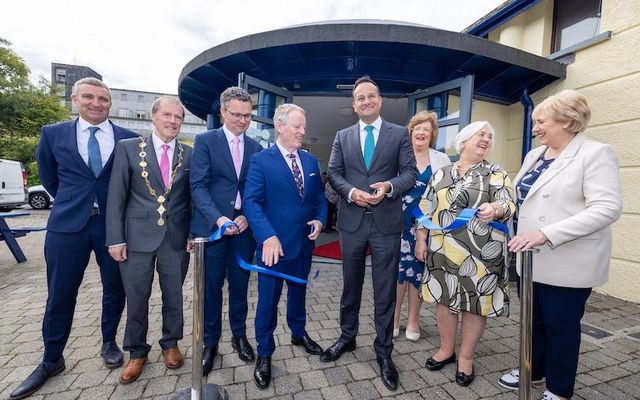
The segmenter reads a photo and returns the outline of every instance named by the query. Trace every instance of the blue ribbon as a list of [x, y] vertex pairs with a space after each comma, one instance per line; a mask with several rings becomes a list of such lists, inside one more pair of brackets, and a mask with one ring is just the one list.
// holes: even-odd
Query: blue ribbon
[[233, 221], [229, 221], [224, 223], [221, 227], [210, 235], [209, 240], [210, 241], [215, 241], [221, 238], [228, 227], [229, 228], [230, 226], [234, 226], [239, 229], [238, 225], [234, 222]]
[[[240, 267], [246, 270], [271, 276], [284, 279], [293, 282], [305, 285], [309, 283], [308, 281], [291, 275], [286, 274], [263, 267], [257, 265], [251, 264], [242, 259], [238, 252], [236, 255], [236, 261]], [[320, 271], [318, 269], [315, 274], [313, 279], [316, 279], [318, 276]]]
[[[422, 213], [418, 206], [417, 206], [412, 209], [412, 214], [421, 225], [430, 230], [454, 230], [465, 226], [476, 214], [479, 208], [464, 208], [461, 212], [451, 224], [446, 227], [441, 227], [435, 224]], [[506, 234], [508, 239], [510, 236], [509, 229], [505, 224], [491, 220], [488, 225]]]

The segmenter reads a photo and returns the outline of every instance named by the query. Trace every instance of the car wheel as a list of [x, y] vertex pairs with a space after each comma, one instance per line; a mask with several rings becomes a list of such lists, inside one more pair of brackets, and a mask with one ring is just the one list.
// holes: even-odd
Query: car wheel
[[50, 204], [50, 201], [48, 197], [45, 193], [33, 193], [29, 195], [29, 199], [28, 201], [30, 206], [34, 209], [45, 209], [49, 208]]

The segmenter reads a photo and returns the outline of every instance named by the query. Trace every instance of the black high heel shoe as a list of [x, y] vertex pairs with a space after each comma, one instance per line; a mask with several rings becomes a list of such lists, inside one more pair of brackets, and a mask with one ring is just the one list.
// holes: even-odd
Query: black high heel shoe
[[465, 387], [470, 385], [473, 381], [475, 377], [472, 367], [472, 373], [468, 375], [456, 369], [455, 380], [458, 385]]

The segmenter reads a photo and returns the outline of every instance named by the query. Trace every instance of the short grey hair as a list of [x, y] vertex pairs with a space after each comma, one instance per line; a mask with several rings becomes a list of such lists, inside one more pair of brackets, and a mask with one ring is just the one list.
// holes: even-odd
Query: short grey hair
[[156, 114], [160, 107], [162, 102], [170, 102], [180, 106], [181, 110], [182, 108], [182, 113], [183, 119], [185, 115], [185, 111], [184, 107], [180, 101], [174, 97], [167, 95], [163, 95], [154, 100], [153, 104], [152, 102], [151, 113], [152, 117]]
[[106, 89], [108, 93], [110, 101], [112, 97], [110, 89], [103, 81], [93, 77], [85, 77], [75, 82], [72, 89], [72, 95], [77, 96], [79, 89], [81, 85], [85, 84]]
[[229, 103], [233, 100], [237, 100], [243, 102], [251, 102], [251, 95], [244, 89], [237, 86], [233, 86], [226, 89], [221, 93], [220, 98], [220, 106], [226, 108], [228, 107]]
[[455, 147], [458, 154], [460, 154], [463, 148], [463, 144], [479, 132], [486, 127], [490, 131], [491, 135], [491, 144], [493, 150], [495, 131], [491, 125], [488, 121], [477, 121], [469, 124], [459, 131], [455, 138]]
[[289, 103], [284, 103], [276, 108], [273, 118], [274, 126], [279, 120], [282, 124], [286, 125], [288, 117], [291, 112], [296, 110], [300, 112], [306, 116], [305, 110], [299, 106], [295, 104]]

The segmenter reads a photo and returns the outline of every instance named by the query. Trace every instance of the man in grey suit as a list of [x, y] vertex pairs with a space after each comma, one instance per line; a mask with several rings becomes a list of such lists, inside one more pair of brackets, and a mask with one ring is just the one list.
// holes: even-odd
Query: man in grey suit
[[343, 353], [355, 349], [358, 330], [358, 320], [364, 276], [367, 247], [371, 247], [372, 273], [374, 293], [376, 337], [374, 346], [384, 385], [390, 390], [397, 390], [398, 372], [391, 359], [393, 320], [395, 304], [395, 289], [400, 253], [400, 242], [403, 225], [401, 196], [415, 184], [417, 168], [407, 128], [387, 122], [380, 117], [382, 99], [377, 84], [367, 76], [356, 80], [353, 91], [353, 107], [360, 119], [357, 124], [337, 132], [333, 145], [328, 167], [329, 182], [341, 197], [337, 223], [343, 259], [343, 291], [341, 299], [341, 335], [336, 343], [324, 351], [320, 358], [325, 362], [337, 360]]
[[191, 148], [178, 142], [177, 138], [184, 116], [184, 108], [177, 99], [163, 95], [153, 103], [151, 111], [154, 130], [150, 137], [120, 141], [116, 146], [114, 164], [109, 186], [106, 241], [111, 256], [120, 263], [120, 269], [127, 300], [127, 318], [123, 349], [130, 352], [130, 359], [120, 376], [120, 382], [124, 384], [135, 381], [140, 375], [151, 347], [147, 342], [148, 320], [148, 303], [154, 276], [154, 269], [158, 271], [160, 285], [162, 292], [162, 337], [159, 341], [167, 368], [173, 369], [182, 366], [183, 358], [177, 344], [183, 335], [183, 303], [182, 284], [186, 274], [189, 257], [187, 252], [191, 202], [189, 180]]

